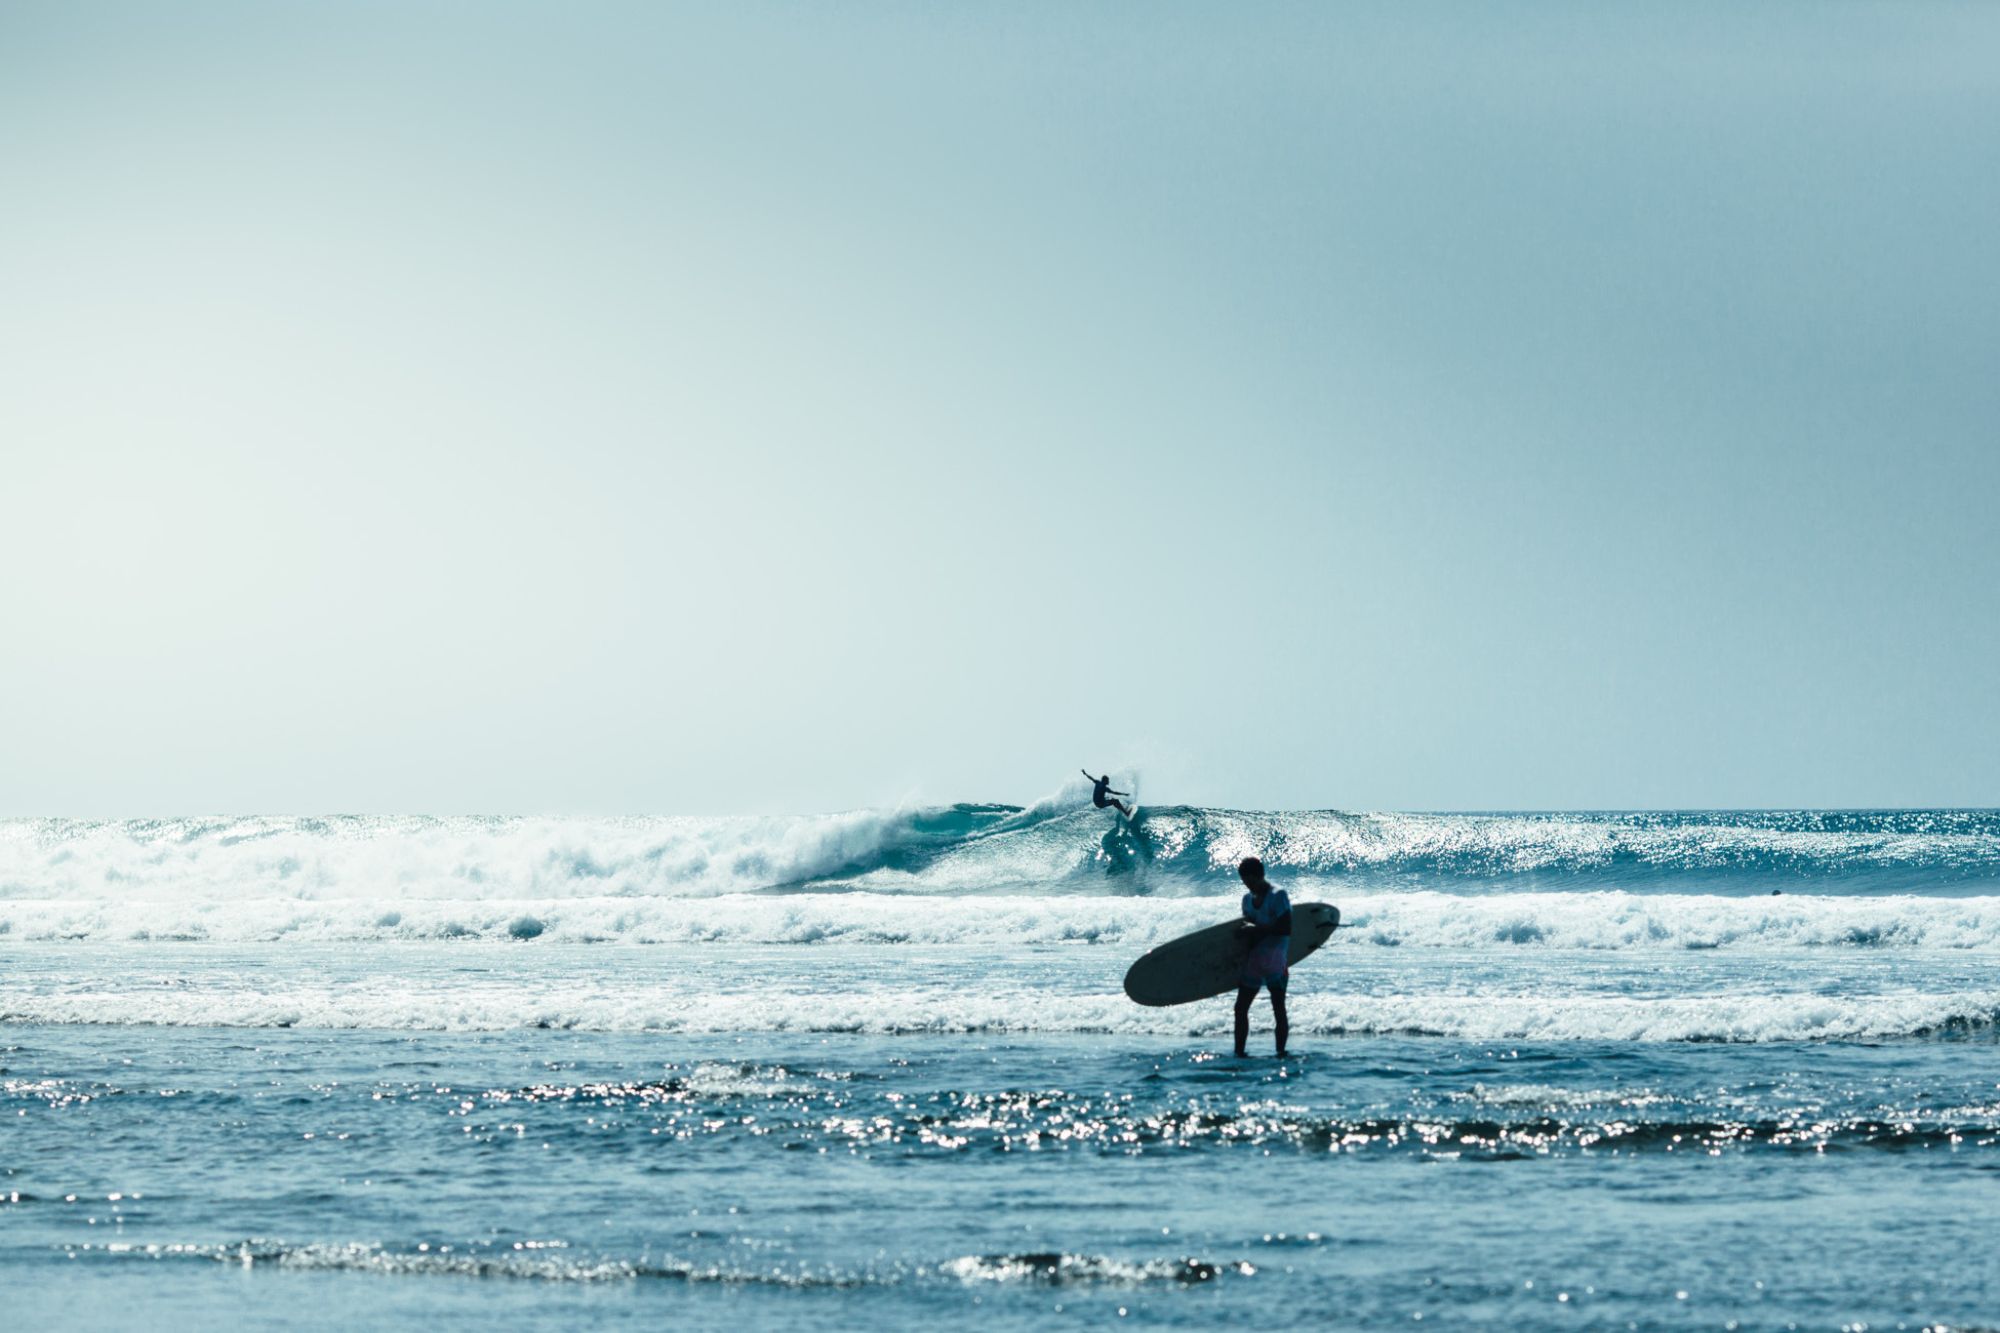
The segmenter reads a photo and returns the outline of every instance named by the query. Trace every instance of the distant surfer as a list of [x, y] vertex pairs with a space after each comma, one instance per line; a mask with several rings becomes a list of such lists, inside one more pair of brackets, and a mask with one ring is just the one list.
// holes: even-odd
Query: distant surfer
[[1239, 861], [1238, 873], [1247, 890], [1241, 902], [1243, 921], [1238, 934], [1251, 942], [1241, 971], [1234, 1012], [1235, 1055], [1245, 1057], [1251, 1007], [1260, 986], [1269, 990], [1275, 1025], [1276, 1053], [1281, 1059], [1287, 1055], [1288, 1021], [1285, 1002], [1293, 912], [1286, 892], [1269, 884], [1261, 860], [1253, 856]]
[[1132, 794], [1113, 790], [1109, 787], [1110, 778], [1108, 774], [1102, 777], [1093, 777], [1086, 770], [1082, 770], [1084, 776], [1093, 783], [1092, 801], [1096, 808], [1114, 807], [1127, 817], [1131, 817], [1132, 809], [1121, 801], [1112, 798], [1131, 795]]

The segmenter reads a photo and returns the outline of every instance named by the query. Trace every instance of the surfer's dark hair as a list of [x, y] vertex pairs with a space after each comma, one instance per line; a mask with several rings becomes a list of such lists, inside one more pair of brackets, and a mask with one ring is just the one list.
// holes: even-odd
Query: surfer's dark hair
[[1239, 875], [1245, 877], [1256, 877], [1261, 878], [1264, 874], [1264, 866], [1260, 858], [1253, 856], [1242, 858], [1238, 866]]

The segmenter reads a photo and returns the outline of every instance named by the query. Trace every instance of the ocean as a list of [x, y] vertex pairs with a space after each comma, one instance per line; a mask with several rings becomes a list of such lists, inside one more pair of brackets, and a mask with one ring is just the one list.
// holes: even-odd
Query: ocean
[[[18, 1326], [655, 1326], [783, 1328], [1130, 1324], [1143, 1327], [1996, 1329], [2000, 1320], [2000, 814], [1989, 811], [1397, 814], [1146, 808], [1135, 826], [1066, 797], [1026, 807], [986, 804], [806, 817], [25, 819], [0, 822], [0, 1293]], [[1230, 1055], [1228, 999], [1162, 1010], [1131, 1005], [1119, 986], [1130, 961], [1158, 942], [1235, 915], [1235, 860], [1254, 853], [1295, 900], [1335, 903], [1343, 928], [1291, 978], [1292, 1055], [1278, 1061], [1260, 1000], [1247, 1061]]]

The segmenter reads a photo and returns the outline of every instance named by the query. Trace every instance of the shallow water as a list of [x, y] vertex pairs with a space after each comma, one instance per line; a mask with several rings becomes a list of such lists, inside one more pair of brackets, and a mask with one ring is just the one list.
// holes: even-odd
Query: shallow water
[[1474, 1327], [1564, 1314], [1650, 1324], [1970, 1320], [1991, 1308], [2000, 1089], [1958, 1049], [1856, 1046], [1627, 1048], [1577, 1043], [1498, 1049], [1452, 1041], [1373, 1038], [1332, 1043], [1292, 1061], [1243, 1062], [1162, 1040], [833, 1036], [712, 1039], [540, 1032], [468, 1036], [172, 1030], [135, 1047], [125, 1029], [34, 1029], [6, 1051], [10, 1165], [0, 1241], [29, 1313], [120, 1321], [127, 1300], [292, 1320], [305, 1302], [330, 1320], [482, 1311], [521, 1321], [754, 1318], [759, 1325], [879, 1318], [905, 1324], [980, 1307], [983, 1319], [1028, 1326], [1056, 1313], [1195, 1325], [1252, 1315], [1260, 1323], [1427, 1321]]
[[[1071, 1318], [1171, 1326], [2000, 1327], [2000, 899], [1967, 889], [1991, 821], [1900, 819], [1898, 877], [1923, 839], [1946, 839], [1934, 892], [1862, 891], [1854, 818], [1794, 816], [1780, 832], [1849, 859], [1819, 892], [1714, 892], [1712, 857], [1686, 881], [1608, 884], [1575, 862], [1564, 886], [1294, 875], [1294, 896], [1342, 903], [1349, 924], [1293, 977], [1294, 1058], [1271, 1059], [1265, 1009], [1247, 1062], [1228, 1055], [1228, 1001], [1148, 1011], [1119, 994], [1122, 971], [1148, 945], [1230, 913], [1227, 878], [1181, 861], [1155, 877], [1088, 857], [1052, 883], [964, 892], [931, 881], [885, 893], [880, 856], [835, 890], [619, 886], [597, 822], [561, 826], [562, 875], [505, 877], [520, 822], [473, 822], [450, 836], [502, 838], [439, 853], [435, 820], [246, 834], [244, 823], [15, 828], [0, 895], [0, 1291], [23, 1326], [605, 1324], [904, 1327], [972, 1316], [1000, 1328]], [[959, 812], [893, 873], [922, 878], [990, 836]], [[757, 855], [772, 875], [797, 869], [771, 849], [810, 842], [788, 825]], [[1464, 836], [1521, 848], [1520, 821]]]
[[[1985, 1028], [1865, 1043], [1314, 1035], [1361, 990], [1384, 1001], [1398, 979], [1338, 956], [1298, 969], [1296, 1058], [1238, 1061], [1226, 1054], [1226, 1003], [1160, 1012], [1152, 1030], [1038, 1031], [1037, 1006], [1080, 1002], [1107, 974], [1089, 946], [960, 954], [883, 946], [555, 949], [498, 945], [337, 948], [277, 960], [210, 946], [47, 946], [9, 956], [3, 1007], [135, 1005], [155, 996], [254, 1027], [15, 1021], [4, 1029], [0, 1257], [17, 1308], [37, 1317], [144, 1323], [161, 1313], [327, 1323], [467, 1317], [538, 1323], [753, 1319], [759, 1327], [979, 1315], [1005, 1326], [1117, 1314], [1164, 1325], [1428, 1322], [1468, 1328], [1570, 1317], [1614, 1325], [1978, 1323], [2000, 1302], [2000, 1060]], [[701, 995], [693, 1031], [582, 1031], [520, 1025], [536, 1009], [563, 1023], [592, 1012], [544, 995], [548, 978], [631, 1022], [671, 1023], [674, 995]], [[1675, 993], [1766, 995], [1797, 969], [1763, 957], [1720, 969], [1707, 953]], [[424, 1031], [268, 1025], [333, 1018], [392, 994], [432, 1022]], [[1633, 999], [1646, 959], [1570, 974], [1568, 1003]], [[1010, 981], [984, 989], [986, 1031], [936, 1032], [967, 972]], [[1446, 966], [1449, 990], [1478, 995], [1495, 982], [1468, 957]]]

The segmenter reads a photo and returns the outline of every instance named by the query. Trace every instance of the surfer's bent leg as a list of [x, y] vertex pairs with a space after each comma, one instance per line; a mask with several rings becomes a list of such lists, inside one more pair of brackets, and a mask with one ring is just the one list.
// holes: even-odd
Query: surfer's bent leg
[[1276, 1054], [1283, 1058], [1287, 1052], [1289, 1026], [1286, 1005], [1286, 978], [1280, 977], [1269, 982], [1268, 986], [1274, 1017]]
[[1240, 1057], [1247, 1056], [1246, 1046], [1248, 1037], [1251, 1005], [1259, 988], [1254, 984], [1239, 985], [1234, 1012], [1235, 1054]]

